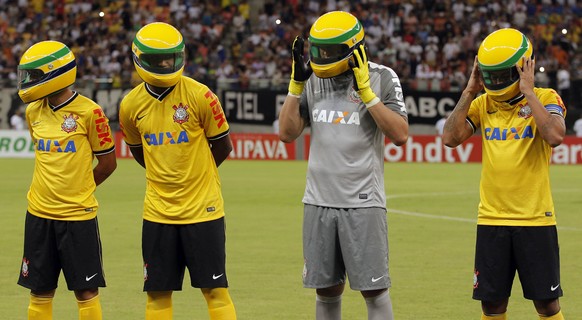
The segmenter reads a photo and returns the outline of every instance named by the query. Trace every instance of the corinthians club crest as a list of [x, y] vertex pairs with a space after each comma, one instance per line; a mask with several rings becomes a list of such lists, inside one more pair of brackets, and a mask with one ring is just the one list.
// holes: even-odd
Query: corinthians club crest
[[73, 115], [72, 113], [68, 116], [63, 116], [64, 120], [61, 126], [62, 130], [68, 133], [76, 131], [77, 127], [77, 123], [76, 120], [80, 117]]
[[173, 118], [174, 122], [181, 124], [187, 122], [189, 119], [189, 115], [187, 111], [188, 107], [187, 105], [183, 105], [181, 102], [178, 106], [172, 106], [175, 111]]
[[532, 111], [529, 105], [524, 105], [526, 106], [522, 106], [518, 112], [518, 117], [526, 119], [532, 116]]

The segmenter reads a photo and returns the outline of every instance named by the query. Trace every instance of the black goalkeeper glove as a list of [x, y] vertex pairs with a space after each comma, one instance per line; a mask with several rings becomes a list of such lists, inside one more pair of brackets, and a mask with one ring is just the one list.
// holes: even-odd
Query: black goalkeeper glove
[[304, 39], [298, 35], [294, 40], [292, 46], [292, 69], [291, 78], [288, 90], [290, 95], [294, 96], [299, 97], [303, 91], [304, 85], [306, 80], [310, 77], [313, 72], [309, 64], [309, 61], [305, 62], [303, 54], [304, 48]]

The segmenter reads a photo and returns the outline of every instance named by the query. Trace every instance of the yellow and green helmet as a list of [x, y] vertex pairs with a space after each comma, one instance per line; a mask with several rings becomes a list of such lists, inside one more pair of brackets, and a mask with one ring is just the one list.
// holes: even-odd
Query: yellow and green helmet
[[479, 48], [478, 53], [478, 64], [483, 80], [485, 90], [495, 101], [507, 101], [515, 97], [520, 94], [519, 83], [520, 77], [516, 67], [523, 67], [523, 57], [529, 57], [533, 58], [533, 48], [531, 43], [525, 35], [516, 29], [510, 28], [505, 28], [493, 32], [484, 39]]
[[332, 11], [321, 16], [314, 22], [311, 28], [308, 40], [310, 46], [309, 51], [310, 61], [310, 65], [315, 75], [321, 78], [329, 78], [341, 74], [350, 69], [348, 62], [351, 57], [355, 48], [364, 42], [364, 28], [357, 18], [348, 12], [340, 11]]
[[166, 23], [160, 22], [155, 22], [146, 25], [139, 30], [136, 35], [132, 44], [133, 60], [137, 72], [144, 82], [157, 87], [169, 87], [175, 85], [179, 80], [183, 72], [185, 61], [185, 45], [184, 40], [180, 32], [174, 27]]
[[29, 103], [43, 98], [60, 91], [75, 83], [76, 77], [76, 63], [74, 55], [66, 45], [57, 41], [43, 41], [35, 44], [25, 51], [20, 60], [18, 67], [18, 93], [21, 99], [25, 103]]

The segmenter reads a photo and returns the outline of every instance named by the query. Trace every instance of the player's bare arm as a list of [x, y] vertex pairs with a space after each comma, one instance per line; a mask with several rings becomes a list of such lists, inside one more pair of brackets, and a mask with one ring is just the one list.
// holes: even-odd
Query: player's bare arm
[[144, 168], [146, 168], [145, 161], [144, 162], [143, 146], [139, 145], [140, 146], [132, 146], [130, 147], [130, 151], [136, 162], [137, 162]]
[[400, 146], [406, 143], [408, 139], [408, 129], [409, 127], [408, 120], [385, 106], [381, 101], [368, 109], [374, 120], [385, 136], [389, 138], [391, 142], [398, 146]]
[[483, 90], [483, 85], [481, 77], [479, 73], [477, 57], [475, 57], [471, 75], [466, 87], [463, 91], [461, 96], [454, 109], [446, 120], [443, 131], [443, 143], [447, 146], [453, 148], [458, 146], [470, 137], [473, 133], [473, 129], [466, 119], [470, 105], [480, 91]]
[[566, 132], [565, 122], [564, 118], [558, 115], [554, 115], [546, 110], [534, 92], [534, 83], [535, 60], [523, 57], [523, 68], [517, 68], [520, 78], [520, 90], [525, 96], [532, 111], [532, 114], [535, 120], [542, 138], [553, 147], [559, 146], [562, 142]]
[[229, 135], [224, 136], [219, 139], [211, 141], [210, 146], [211, 144], [211, 149], [217, 168], [225, 160], [233, 149], [232, 142]]
[[301, 117], [299, 109], [299, 98], [289, 95], [288, 95], [285, 100], [279, 115], [279, 139], [285, 143], [289, 143], [293, 141], [298, 138], [304, 129], [306, 125], [305, 120]]
[[116, 158], [115, 152], [113, 151], [106, 154], [96, 156], [98, 162], [96, 166], [94, 167], [93, 172], [94, 179], [97, 186], [101, 184], [104, 181], [114, 172], [117, 167]]

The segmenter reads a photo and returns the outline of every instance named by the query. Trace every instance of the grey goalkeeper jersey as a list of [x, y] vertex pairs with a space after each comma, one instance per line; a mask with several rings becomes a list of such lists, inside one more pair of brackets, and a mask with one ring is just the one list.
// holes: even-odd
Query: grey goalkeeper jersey
[[[311, 135], [306, 186], [303, 203], [326, 207], [343, 208], [386, 207], [386, 201], [384, 183], [384, 136], [355, 90], [353, 84], [353, 73], [347, 72], [334, 78], [324, 79], [312, 75], [307, 82], [300, 101], [301, 116], [311, 125]], [[393, 70], [385, 66], [369, 62], [371, 88], [386, 106], [402, 116], [407, 117], [400, 80]]]

